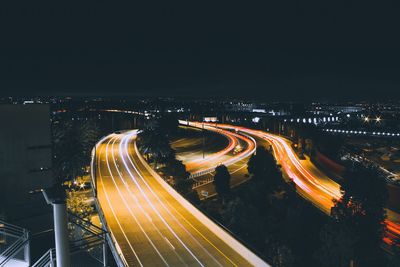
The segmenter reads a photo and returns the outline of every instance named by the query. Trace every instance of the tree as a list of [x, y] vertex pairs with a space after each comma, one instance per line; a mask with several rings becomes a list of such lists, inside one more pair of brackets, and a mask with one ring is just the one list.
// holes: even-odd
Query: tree
[[158, 119], [159, 131], [164, 133], [169, 136], [169, 135], [174, 134], [178, 131], [179, 124], [177, 114], [175, 113], [165, 113]]
[[391, 251], [393, 254], [388, 261], [387, 267], [396, 267], [400, 266], [400, 251], [399, 242], [400, 240], [395, 240], [394, 244], [392, 246]]
[[180, 161], [176, 159], [176, 154], [175, 150], [171, 148], [169, 141], [169, 136], [176, 133], [178, 129], [178, 121], [175, 114], [165, 113], [160, 117], [151, 120], [147, 123], [142, 134], [140, 136], [139, 147], [148, 161], [153, 160], [158, 168], [158, 164], [162, 164], [162, 170], [164, 173], [164, 178], [168, 180], [177, 191], [183, 195], [190, 201], [195, 204], [199, 204], [200, 200], [196, 190], [192, 190], [193, 180], [189, 178], [190, 173], [187, 172], [184, 164]]
[[99, 136], [99, 131], [96, 123], [92, 120], [86, 120], [84, 121], [76, 121], [58, 122], [53, 125], [53, 150], [54, 156], [53, 167], [53, 171], [56, 178], [56, 183], [61, 183], [65, 181], [70, 181], [80, 176], [84, 175], [86, 166], [88, 166], [90, 162], [91, 152]]
[[344, 228], [348, 228], [351, 233], [354, 233], [355, 237], [353, 249], [356, 264], [363, 266], [376, 266], [382, 263], [383, 259], [382, 251], [380, 248], [385, 231], [385, 226], [384, 221], [386, 217], [385, 208], [388, 194], [385, 181], [375, 168], [357, 168], [346, 173], [341, 187], [342, 197], [337, 201], [332, 209], [332, 217]]
[[321, 245], [320, 249], [316, 252], [315, 257], [322, 267], [346, 267], [350, 266], [350, 262], [354, 257], [354, 253], [353, 249], [355, 242], [356, 238], [349, 228], [334, 221], [328, 223], [321, 229], [320, 234]]
[[214, 182], [213, 182], [217, 193], [222, 200], [229, 194], [230, 190], [230, 181], [231, 177], [229, 172], [226, 166], [224, 165], [219, 165], [215, 170]]
[[139, 141], [141, 151], [143, 152], [147, 160], [153, 159], [156, 164], [163, 164], [165, 165], [170, 158], [175, 158], [175, 151], [171, 147], [168, 139], [165, 134], [161, 133], [156, 129], [147, 128], [140, 136], [140, 143]]
[[294, 261], [294, 256], [292, 250], [287, 246], [279, 242], [275, 242], [272, 246], [271, 252], [272, 256], [272, 265], [278, 267], [288, 267], [295, 266]]
[[273, 191], [283, 184], [281, 173], [277, 166], [276, 162], [272, 153], [264, 148], [263, 146], [258, 146], [255, 154], [252, 155], [248, 162], [248, 172], [253, 175], [253, 179], [264, 185], [269, 192]]

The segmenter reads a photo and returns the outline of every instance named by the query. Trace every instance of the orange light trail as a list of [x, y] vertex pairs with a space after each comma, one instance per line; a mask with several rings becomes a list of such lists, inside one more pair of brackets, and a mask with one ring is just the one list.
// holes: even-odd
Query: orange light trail
[[[299, 192], [302, 196], [306, 198], [325, 213], [330, 214], [331, 209], [334, 205], [333, 201], [341, 198], [340, 185], [316, 170], [314, 170], [309, 166], [299, 160], [290, 144], [290, 141], [280, 136], [268, 133], [262, 131], [224, 124], [218, 124], [218, 127], [221, 128], [233, 130], [234, 129], [262, 139], [267, 141], [272, 145], [275, 157], [286, 175], [292, 180], [293, 180], [302, 192]], [[400, 238], [400, 224], [387, 219], [385, 223], [387, 230], [385, 235], [388, 235], [382, 239], [388, 244], [392, 244], [394, 239]], [[210, 127], [216, 124], [209, 124]]]

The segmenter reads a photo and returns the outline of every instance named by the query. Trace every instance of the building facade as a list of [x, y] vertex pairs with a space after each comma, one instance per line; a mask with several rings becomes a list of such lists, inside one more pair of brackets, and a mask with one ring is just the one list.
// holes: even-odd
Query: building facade
[[0, 199], [0, 211], [6, 219], [11, 221], [18, 220], [22, 220], [28, 217], [38, 215], [46, 211], [46, 205], [41, 194], [29, 194], [30, 191], [46, 187], [52, 185], [52, 173], [51, 169], [52, 163], [50, 108], [48, 105], [29, 104], [25, 105], [0, 105], [0, 182], [1, 186]]

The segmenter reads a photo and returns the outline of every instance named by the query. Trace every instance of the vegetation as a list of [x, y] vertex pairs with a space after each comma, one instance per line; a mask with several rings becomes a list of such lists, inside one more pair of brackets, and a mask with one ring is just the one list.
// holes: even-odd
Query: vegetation
[[266, 259], [274, 266], [318, 266], [310, 255], [319, 247], [319, 230], [325, 222], [326, 218], [305, 201], [296, 195], [293, 187], [283, 182], [281, 173], [270, 151], [262, 147], [258, 147], [256, 154], [251, 157], [248, 163], [248, 169], [253, 178], [236, 189], [231, 189], [224, 203], [209, 201], [203, 203], [201, 207], [205, 212], [221, 223]]
[[178, 131], [178, 121], [175, 115], [166, 113], [157, 118], [153, 119], [148, 122], [143, 132], [139, 137], [139, 148], [148, 162], [154, 164], [155, 167], [170, 184], [180, 193], [193, 203], [199, 203], [199, 198], [196, 191], [192, 189], [193, 180], [189, 179], [189, 175], [184, 164], [180, 161], [176, 159], [176, 154], [175, 150], [171, 148], [169, 141], [173, 135], [176, 135]]
[[85, 169], [89, 166], [90, 162], [92, 149], [99, 138], [99, 129], [94, 120], [89, 120], [77, 121], [72, 121], [60, 122], [53, 124], [52, 132], [53, 134], [53, 151], [54, 155], [53, 168], [54, 176], [55, 174], [56, 183], [62, 183], [66, 181], [71, 181], [85, 174]]
[[332, 209], [332, 215], [335, 220], [335, 229], [343, 238], [348, 247], [346, 251], [357, 266], [377, 266], [385, 261], [381, 246], [385, 231], [385, 225], [384, 221], [386, 217], [385, 208], [387, 196], [386, 182], [375, 169], [369, 168], [358, 168], [347, 173], [341, 187], [342, 197], [337, 201], [335, 201], [335, 205]]
[[265, 188], [266, 192], [270, 193], [281, 188], [284, 184], [282, 177], [281, 171], [279, 170], [273, 154], [264, 147], [259, 145], [256, 150], [256, 154], [252, 155], [248, 163], [248, 171], [252, 176], [253, 180], [255, 180], [263, 188]]
[[342, 225], [335, 221], [330, 221], [324, 225], [320, 232], [320, 236], [321, 246], [315, 254], [315, 257], [322, 267], [349, 267], [354, 257], [354, 253], [353, 249], [355, 244], [355, 236], [348, 227]]
[[311, 155], [317, 150], [323, 153], [329, 157], [333, 159], [339, 159], [340, 152], [343, 148], [344, 144], [344, 138], [339, 135], [332, 135], [323, 133], [320, 129], [315, 128], [313, 125], [307, 124], [303, 124], [299, 125], [296, 125], [295, 129], [297, 134], [302, 142], [301, 142], [305, 152]]
[[219, 165], [215, 170], [214, 183], [216, 191], [219, 197], [224, 201], [225, 197], [230, 194], [230, 181], [231, 177], [229, 172], [226, 166], [224, 165]]
[[[363, 266], [386, 266], [386, 260], [380, 247], [384, 233], [385, 206], [387, 195], [385, 183], [373, 169], [359, 169], [348, 172], [345, 176], [345, 181], [341, 188], [343, 196], [335, 205], [332, 211], [332, 219], [321, 213], [297, 194], [294, 187], [283, 180], [281, 172], [271, 151], [263, 147], [258, 147], [255, 154], [250, 157], [248, 164], [248, 171], [252, 178], [237, 189], [230, 189], [229, 185], [230, 177], [228, 170], [224, 165], [217, 167], [214, 182], [218, 196], [224, 201], [205, 201], [199, 206], [202, 210], [229, 229], [236, 236], [255, 250], [274, 266], [307, 266], [346, 267], [352, 264], [356, 267]], [[166, 176], [173, 175], [173, 186], [180, 192], [188, 197], [191, 193], [191, 184], [184, 166], [181, 162], [175, 159], [175, 151], [168, 153], [154, 153], [153, 159], [159, 163]], [[170, 129], [168, 133], [164, 132], [156, 138], [168, 136], [174, 130]], [[340, 147], [340, 142], [332, 144], [332, 151]], [[391, 267], [399, 257], [395, 254]], [[153, 137], [155, 142], [166, 142]], [[194, 202], [198, 203], [198, 197], [197, 193]], [[170, 147], [165, 146], [165, 152]], [[163, 131], [158, 128], [159, 133]]]
[[90, 203], [87, 196], [86, 195], [79, 192], [73, 191], [67, 191], [67, 210], [88, 221], [90, 221], [91, 216], [94, 212], [94, 208]]

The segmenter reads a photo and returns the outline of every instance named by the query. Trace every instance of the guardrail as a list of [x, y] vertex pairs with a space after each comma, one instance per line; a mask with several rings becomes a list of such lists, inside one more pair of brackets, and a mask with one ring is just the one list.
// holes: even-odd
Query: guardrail
[[40, 258], [31, 266], [33, 267], [55, 267], [56, 265], [56, 253], [55, 248], [51, 248], [53, 249], [50, 249]]
[[17, 259], [22, 261], [28, 265], [30, 265], [30, 256], [29, 239], [30, 239], [29, 235], [29, 231], [23, 228], [7, 223], [4, 221], [0, 220], [0, 234], [4, 235], [5, 238], [12, 237], [17, 239], [11, 243], [11, 245], [6, 248], [0, 255], [0, 267], [6, 266], [7, 263], [16, 258], [17, 254], [23, 250], [24, 250], [24, 254], [23, 259]]
[[[70, 255], [72, 255], [84, 251], [88, 251], [92, 249], [106, 244], [105, 236], [107, 232], [100, 228], [72, 213], [68, 213], [69, 223], [74, 225], [85, 231], [90, 235], [86, 236], [82, 236], [80, 239], [70, 241]], [[56, 251], [53, 247], [52, 249], [50, 249], [40, 258], [31, 266], [33, 267], [56, 267]], [[106, 255], [103, 255], [103, 266], [107, 266]], [[106, 251], [103, 246], [103, 253], [106, 253]]]
[[214, 177], [212, 176], [208, 177], [207, 178], [200, 181], [197, 181], [193, 183], [192, 188], [194, 189], [202, 186], [206, 184], [211, 183], [214, 181]]

